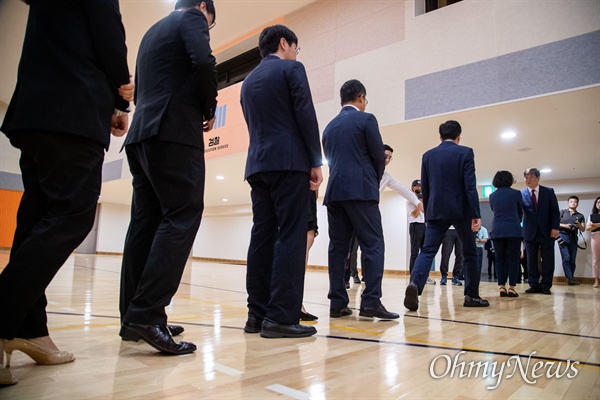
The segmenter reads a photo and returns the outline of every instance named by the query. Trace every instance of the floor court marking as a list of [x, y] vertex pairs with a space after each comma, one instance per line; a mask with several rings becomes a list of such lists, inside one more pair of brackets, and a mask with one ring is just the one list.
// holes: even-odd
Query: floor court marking
[[266, 388], [277, 393], [282, 394], [289, 397], [300, 400], [307, 400], [311, 398], [307, 393], [293, 389], [283, 385], [277, 384], [274, 384], [266, 387]]

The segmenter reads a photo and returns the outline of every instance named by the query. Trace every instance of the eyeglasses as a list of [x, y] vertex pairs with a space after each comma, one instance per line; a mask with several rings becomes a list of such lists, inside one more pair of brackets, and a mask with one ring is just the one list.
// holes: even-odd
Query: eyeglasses
[[212, 24], [210, 24], [208, 29], [210, 30], [216, 26], [216, 21], [213, 21]]
[[297, 56], [300, 52], [301, 48], [298, 46], [295, 51], [295, 53]]
[[385, 155], [385, 159], [389, 159], [390, 161], [393, 160], [392, 156], [390, 155]]
[[366, 95], [364, 94], [360, 95], [365, 99], [365, 105], [368, 105], [368, 100], [366, 99]]

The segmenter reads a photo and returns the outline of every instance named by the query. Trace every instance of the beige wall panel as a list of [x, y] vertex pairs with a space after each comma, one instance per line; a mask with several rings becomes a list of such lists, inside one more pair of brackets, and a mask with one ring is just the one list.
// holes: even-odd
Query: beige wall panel
[[594, 31], [600, 29], [600, 1], [596, 0], [587, 1], [577, 0], [561, 1], [543, 1], [497, 2], [495, 6], [495, 23], [497, 34], [497, 56], [565, 39]]
[[[376, 18], [374, 15], [385, 9], [395, 6], [396, 7], [400, 6], [404, 9], [404, 1], [393, 0], [371, 1], [341, 0], [331, 1], [337, 3], [337, 24], [338, 26], [347, 24], [367, 17]], [[361, 25], [357, 25], [357, 29], [361, 30]]]
[[299, 37], [299, 46], [301, 47], [301, 51], [296, 59], [303, 63], [305, 67], [308, 71], [330, 65], [335, 62], [335, 53], [332, 45], [335, 41], [336, 35], [334, 29], [317, 36], [308, 37], [308, 38]]
[[307, 71], [308, 78], [314, 103], [318, 103], [332, 99], [334, 94], [334, 74], [335, 68], [334, 64], [330, 64], [323, 67], [314, 69]]
[[[406, 79], [428, 74], [491, 58], [497, 55], [495, 36], [495, 21], [492, 13], [482, 13], [473, 18], [466, 18], [450, 26], [445, 22], [439, 21], [439, 25], [431, 26], [429, 30], [418, 35], [408, 37], [406, 41], [407, 51], [405, 56], [407, 60]], [[444, 8], [436, 11], [443, 12]]]
[[366, 16], [363, 15], [360, 19], [338, 26], [336, 33], [336, 60], [339, 61], [383, 47], [390, 44], [399, 42], [405, 39], [404, 24], [404, 2], [392, 2], [393, 5], [377, 12]]
[[[335, 91], [335, 97], [331, 100], [315, 104], [315, 108], [317, 116], [321, 137], [324, 130], [327, 125], [339, 112], [341, 107], [339, 97], [339, 87]], [[322, 185], [322, 191], [321, 195], [324, 195], [324, 188]]]
[[335, 75], [335, 101], [339, 103], [339, 89], [344, 82], [350, 79], [358, 79], [366, 86], [369, 103], [367, 111], [373, 113], [377, 118], [380, 126], [394, 124], [404, 121], [404, 91], [405, 71], [407, 60], [405, 56], [406, 43], [402, 42], [372, 51], [366, 54], [348, 59], [337, 63]]
[[336, 28], [336, 1], [318, 1], [300, 10], [285, 17], [285, 23], [298, 37], [300, 46], [302, 47], [302, 42], [309, 38], [321, 35]]

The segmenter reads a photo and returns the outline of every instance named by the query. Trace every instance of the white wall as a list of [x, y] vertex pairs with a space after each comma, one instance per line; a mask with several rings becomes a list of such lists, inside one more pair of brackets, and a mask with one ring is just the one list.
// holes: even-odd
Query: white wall
[[98, 226], [97, 241], [96, 252], [122, 253], [125, 239], [130, 219], [130, 206], [126, 205], [109, 203], [102, 203], [98, 206], [100, 207]]

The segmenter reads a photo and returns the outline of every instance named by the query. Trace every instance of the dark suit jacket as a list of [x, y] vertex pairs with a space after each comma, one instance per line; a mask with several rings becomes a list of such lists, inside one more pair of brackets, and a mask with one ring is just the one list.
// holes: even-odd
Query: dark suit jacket
[[421, 178], [423, 199], [426, 220], [436, 220], [467, 219], [480, 218], [480, 212], [475, 173], [474, 154], [471, 148], [458, 145], [451, 141], [443, 141], [440, 145], [426, 152], [422, 158]]
[[125, 111], [129, 104], [118, 95], [118, 87], [130, 81], [126, 58], [125, 34], [117, 0], [98, 1], [94, 0], [31, 0], [24, 45], [19, 66], [17, 84], [1, 129], [9, 136], [16, 135], [21, 130], [37, 130], [63, 132], [82, 136], [99, 142], [107, 148], [110, 140], [110, 123], [114, 107]]
[[361, 112], [350, 106], [344, 106], [340, 112], [326, 127], [323, 134], [323, 144], [325, 155], [329, 166], [330, 174], [324, 199], [324, 205], [337, 201], [360, 200], [375, 201], [379, 202], [379, 184], [385, 168], [385, 153], [376, 118], [371, 113]]
[[210, 48], [208, 23], [203, 13], [193, 8], [186, 11], [175, 11], [152, 26], [145, 34], [140, 45], [137, 60], [135, 81], [136, 85], [135, 100], [136, 108], [132, 124], [124, 145], [136, 143], [155, 136], [162, 140], [183, 144], [204, 149], [203, 120], [209, 120], [214, 116], [217, 100], [217, 77], [215, 59]]
[[245, 179], [258, 172], [279, 171], [295, 171], [310, 172], [311, 168], [322, 166], [322, 159], [318, 125], [306, 73], [303, 65], [299, 62], [291, 60], [284, 60], [275, 55], [269, 55], [245, 78], [241, 90], [241, 104], [249, 132], [250, 140], [245, 171]]
[[524, 207], [524, 216], [523, 220], [524, 236], [524, 240], [535, 240], [538, 229], [543, 238], [550, 239], [551, 229], [559, 229], [560, 219], [560, 213], [557, 199], [553, 189], [539, 185], [539, 194], [536, 194], [538, 207], [536, 212], [533, 206], [532, 199], [528, 187], [521, 191]]
[[523, 230], [520, 224], [523, 217], [523, 201], [520, 191], [507, 187], [500, 187], [490, 195], [489, 200], [490, 206], [493, 212], [493, 224], [490, 238], [523, 238]]

